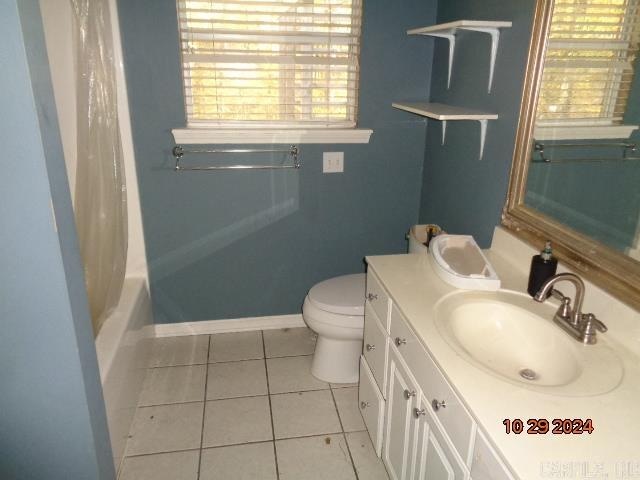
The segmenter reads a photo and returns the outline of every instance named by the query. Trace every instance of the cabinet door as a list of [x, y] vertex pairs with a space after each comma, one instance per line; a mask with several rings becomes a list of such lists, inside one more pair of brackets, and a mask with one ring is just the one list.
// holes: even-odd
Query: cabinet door
[[413, 461], [415, 454], [414, 428], [415, 424], [414, 417], [414, 410], [416, 406], [416, 400], [420, 395], [415, 382], [409, 373], [407, 368], [394, 347], [392, 345], [389, 350], [389, 371], [388, 376], [389, 388], [387, 400], [387, 405], [383, 459], [392, 480], [408, 480], [411, 474]]
[[386, 397], [387, 349], [388, 338], [386, 332], [380, 324], [376, 314], [367, 300], [365, 311], [364, 339], [363, 346], [363, 353], [372, 372], [376, 382], [383, 396]]
[[413, 472], [413, 480], [464, 480], [468, 476], [467, 471], [452, 444], [443, 433], [430, 409], [429, 401], [422, 395], [414, 414], [417, 432], [416, 447], [417, 451], [415, 465]]
[[414, 470], [414, 480], [455, 480], [455, 475], [440, 445], [429, 426], [425, 421], [420, 421], [419, 430], [418, 448], [416, 466]]
[[471, 472], [476, 480], [513, 480], [513, 476], [509, 472], [507, 468], [502, 462], [497, 454], [489, 444], [482, 432], [478, 431], [475, 444], [475, 447]]
[[377, 456], [381, 457], [384, 411], [384, 401], [364, 356], [361, 356], [360, 363], [359, 402], [361, 413], [370, 436]]

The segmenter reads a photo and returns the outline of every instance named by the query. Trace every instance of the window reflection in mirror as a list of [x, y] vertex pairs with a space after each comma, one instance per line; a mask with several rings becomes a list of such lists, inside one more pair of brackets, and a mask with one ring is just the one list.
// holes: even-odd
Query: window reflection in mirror
[[640, 261], [640, 135], [637, 129], [640, 122], [640, 59], [638, 53], [640, 42], [640, 0], [556, 0], [550, 25], [538, 102], [535, 117], [534, 136], [524, 200], [525, 204], [549, 216], [567, 226]]

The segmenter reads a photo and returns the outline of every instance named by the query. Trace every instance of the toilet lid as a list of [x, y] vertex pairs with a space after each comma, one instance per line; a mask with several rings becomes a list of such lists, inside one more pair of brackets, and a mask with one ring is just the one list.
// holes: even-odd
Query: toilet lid
[[365, 274], [352, 274], [331, 278], [321, 282], [312, 287], [308, 294], [310, 302], [320, 309], [328, 312], [345, 315], [364, 316], [365, 290]]

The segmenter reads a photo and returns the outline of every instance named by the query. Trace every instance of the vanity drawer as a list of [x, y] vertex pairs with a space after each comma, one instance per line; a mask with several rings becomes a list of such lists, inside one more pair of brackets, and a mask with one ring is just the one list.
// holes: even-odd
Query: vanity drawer
[[384, 414], [385, 402], [381, 395], [371, 371], [368, 366], [364, 356], [361, 356], [360, 363], [359, 398], [359, 407], [366, 426], [377, 455], [381, 456]]
[[470, 415], [442, 374], [439, 368], [411, 330], [406, 321], [394, 304], [391, 311], [391, 341], [395, 343], [400, 353], [411, 370], [430, 405], [434, 403], [444, 405], [431, 407], [434, 415], [442, 424], [465, 464], [469, 467], [476, 429], [475, 423]]
[[476, 438], [472, 463], [471, 468], [471, 474], [474, 480], [513, 480], [513, 477], [488, 442], [482, 433], [478, 430]]
[[380, 323], [372, 305], [367, 301], [365, 304], [365, 320], [364, 331], [363, 354], [372, 372], [374, 379], [383, 395], [386, 399], [386, 370], [388, 351], [388, 338], [386, 332]]
[[371, 304], [385, 330], [388, 331], [389, 327], [389, 308], [390, 300], [388, 295], [373, 271], [369, 270], [367, 274], [366, 287], [366, 298]]

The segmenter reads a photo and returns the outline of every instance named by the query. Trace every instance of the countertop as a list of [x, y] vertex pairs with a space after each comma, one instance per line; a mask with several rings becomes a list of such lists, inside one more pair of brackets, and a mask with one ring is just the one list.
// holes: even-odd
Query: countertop
[[[559, 396], [526, 389], [499, 379], [473, 365], [456, 353], [440, 335], [434, 322], [434, 306], [442, 297], [458, 290], [441, 281], [433, 270], [430, 258], [424, 254], [396, 255], [366, 257], [369, 268], [374, 270], [415, 333], [432, 356], [490, 441], [509, 466], [513, 474], [523, 480], [541, 478], [640, 479], [640, 355], [605, 334], [599, 334], [599, 342], [604, 342], [614, 349], [624, 365], [624, 375], [618, 387], [608, 393], [596, 396], [580, 397]], [[594, 430], [592, 434], [532, 435], [526, 433], [526, 420], [531, 419], [592, 419]], [[501, 279], [503, 290], [526, 292], [527, 277], [504, 258], [491, 251], [485, 251]], [[524, 420], [525, 431], [521, 434], [506, 434], [503, 422], [507, 418]]]

